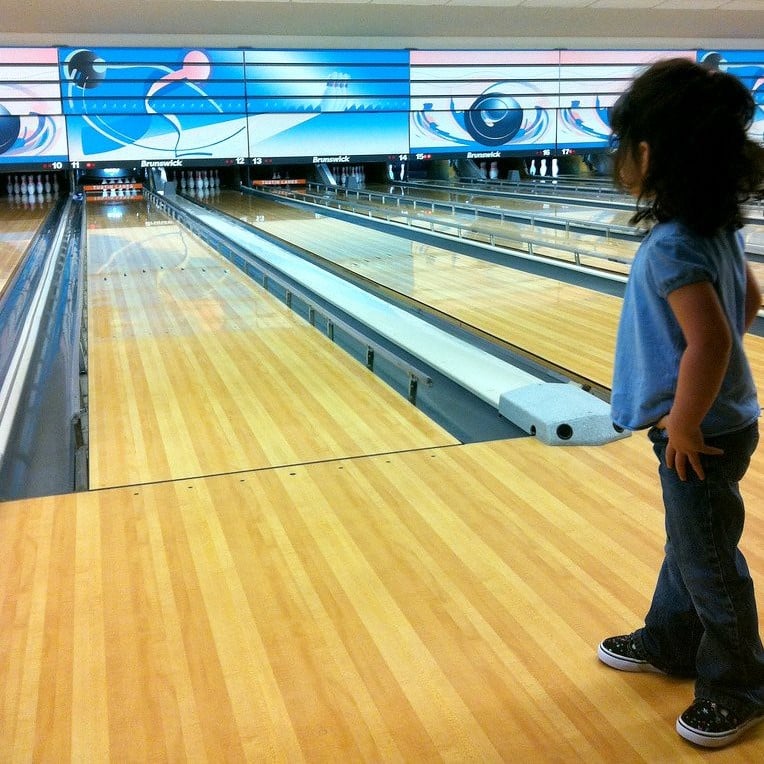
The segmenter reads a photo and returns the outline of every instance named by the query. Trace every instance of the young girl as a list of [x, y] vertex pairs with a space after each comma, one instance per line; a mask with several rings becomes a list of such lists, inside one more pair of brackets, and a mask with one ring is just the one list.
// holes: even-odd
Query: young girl
[[631, 634], [607, 638], [598, 647], [598, 658], [611, 667], [626, 671], [650, 671], [696, 678], [694, 702], [677, 718], [676, 730], [684, 738], [701, 746], [718, 747], [731, 742], [764, 717], [764, 658], [752, 581], [738, 545], [744, 525], [744, 507], [738, 487], [757, 444], [759, 409], [754, 381], [741, 342], [761, 304], [761, 296], [742, 249], [740, 203], [761, 190], [764, 179], [764, 149], [746, 137], [756, 108], [748, 90], [734, 76], [704, 68], [683, 58], [658, 62], [636, 79], [612, 109], [611, 124], [616, 143], [615, 181], [638, 199], [635, 221], [648, 219], [654, 224], [635, 257], [625, 295], [618, 334], [611, 404], [614, 423], [630, 430], [646, 429], [658, 460], [665, 512], [665, 556], [644, 626]]

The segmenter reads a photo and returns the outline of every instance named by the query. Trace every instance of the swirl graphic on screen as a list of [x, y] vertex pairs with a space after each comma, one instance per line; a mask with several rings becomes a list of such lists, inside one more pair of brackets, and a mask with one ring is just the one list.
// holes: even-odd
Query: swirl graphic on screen
[[[52, 117], [36, 110], [36, 106], [42, 111], [45, 107], [43, 103], [36, 104], [39, 95], [19, 84], [0, 83], [0, 156], [5, 158], [36, 157], [46, 157], [50, 152], [54, 152], [58, 135], [58, 126]], [[24, 103], [24, 107], [31, 110], [27, 113], [14, 113], [6, 104], [16, 103], [16, 110], [20, 101]]]
[[597, 96], [594, 109], [581, 110], [580, 101], [574, 99], [570, 106], [561, 110], [561, 118], [564, 124], [575, 133], [580, 134], [603, 141], [608, 141], [611, 135], [610, 120], [610, 108], [603, 106]]
[[214, 148], [247, 131], [244, 123], [225, 117], [225, 109], [204, 87], [211, 78], [212, 61], [204, 51], [188, 50], [178, 68], [156, 63], [108, 62], [92, 50], [80, 49], [67, 58], [65, 70], [67, 81], [66, 101], [69, 113], [80, 116], [86, 128], [79, 131], [83, 151], [87, 156], [135, 148], [171, 158], [214, 156]]

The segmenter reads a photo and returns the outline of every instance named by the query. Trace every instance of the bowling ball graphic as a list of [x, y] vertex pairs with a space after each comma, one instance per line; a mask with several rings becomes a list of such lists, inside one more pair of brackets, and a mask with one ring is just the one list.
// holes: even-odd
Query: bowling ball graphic
[[712, 70], [720, 70], [724, 60], [720, 54], [715, 52], [705, 54], [701, 62], [701, 65], [706, 68]]
[[94, 89], [104, 78], [106, 70], [106, 62], [90, 50], [80, 50], [71, 56], [67, 63], [67, 72], [69, 77], [75, 85], [83, 89]]
[[481, 95], [465, 114], [465, 127], [472, 137], [481, 144], [492, 146], [504, 144], [510, 141], [519, 131], [523, 121], [523, 111], [513, 97], [497, 92], [489, 92]]
[[8, 111], [6, 107], [0, 104], [0, 154], [4, 153], [15, 143], [19, 136], [21, 125], [21, 121], [19, 115], [13, 115]]

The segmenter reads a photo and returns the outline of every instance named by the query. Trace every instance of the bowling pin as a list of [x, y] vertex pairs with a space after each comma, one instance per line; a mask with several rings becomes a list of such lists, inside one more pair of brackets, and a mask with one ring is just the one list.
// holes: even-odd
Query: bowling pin
[[13, 192], [13, 185], [12, 181], [11, 176], [12, 175], [8, 174], [7, 179], [7, 184], [6, 188], [8, 196], [12, 196]]
[[542, 177], [547, 175], [547, 163], [546, 159], [542, 159], [540, 163], [540, 174]]
[[41, 195], [43, 192], [44, 188], [42, 180], [42, 177], [39, 173], [37, 176], [36, 190], [37, 194]]
[[557, 178], [559, 173], [558, 159], [553, 157], [552, 161], [552, 165], [551, 170], [553, 178]]
[[52, 190], [52, 186], [50, 180], [50, 176], [47, 174], [45, 175], [44, 190], [46, 194], [50, 194]]
[[535, 160], [531, 160], [529, 172], [531, 176], [535, 176], [536, 174], [536, 165]]
[[497, 179], [499, 174], [498, 169], [498, 161], [492, 161], [490, 166], [490, 170], [489, 175], [490, 179]]
[[21, 179], [21, 183], [20, 187], [21, 195], [24, 196], [27, 194], [27, 176], [22, 174]]

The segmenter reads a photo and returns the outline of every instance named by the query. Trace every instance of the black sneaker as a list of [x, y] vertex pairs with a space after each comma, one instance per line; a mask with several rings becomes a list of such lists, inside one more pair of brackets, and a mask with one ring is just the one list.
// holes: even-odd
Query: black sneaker
[[609, 637], [602, 641], [598, 647], [597, 654], [599, 660], [609, 666], [618, 670], [632, 672], [641, 672], [664, 673], [648, 661], [640, 642], [634, 634]]
[[676, 724], [676, 731], [683, 738], [698, 745], [706, 747], [722, 747], [734, 741], [749, 728], [764, 719], [764, 710], [756, 711], [744, 716], [738, 715], [715, 702], [705, 699], [698, 699], [678, 717]]

